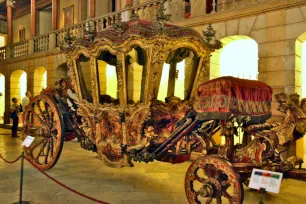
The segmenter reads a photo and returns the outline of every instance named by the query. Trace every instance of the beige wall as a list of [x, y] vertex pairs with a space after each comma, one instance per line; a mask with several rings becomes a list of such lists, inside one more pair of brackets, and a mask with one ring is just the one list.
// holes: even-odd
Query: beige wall
[[52, 31], [52, 23], [45, 23], [48, 22], [52, 22], [52, 10], [51, 8], [39, 11], [38, 12], [38, 21], [37, 30], [37, 34], [40, 35], [46, 34]]
[[96, 0], [96, 17], [98, 17], [106, 14], [112, 11], [110, 9], [111, 7], [111, 0]]
[[66, 8], [73, 5], [74, 18], [73, 19], [74, 24], [77, 24], [78, 22], [78, 0], [62, 0], [60, 1], [59, 10], [60, 11], [59, 18], [59, 28], [63, 28], [64, 26], [64, 8]]
[[21, 16], [21, 17], [14, 20], [13, 21], [13, 39], [13, 43], [15, 43], [19, 41], [18, 36], [18, 30], [22, 28], [25, 28], [25, 39], [30, 39], [31, 37], [31, 21], [30, 14], [25, 14], [27, 15]]

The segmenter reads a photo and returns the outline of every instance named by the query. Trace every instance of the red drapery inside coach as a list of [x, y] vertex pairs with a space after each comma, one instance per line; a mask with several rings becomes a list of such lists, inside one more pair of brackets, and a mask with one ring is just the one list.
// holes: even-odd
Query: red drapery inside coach
[[197, 90], [195, 103], [194, 104], [194, 109], [198, 112], [202, 119], [224, 119], [228, 118], [230, 114], [239, 115], [248, 115], [252, 117], [261, 117], [265, 119], [271, 115], [270, 111], [272, 96], [272, 88], [266, 84], [262, 82], [251, 80], [240, 79], [232, 77], [222, 77], [209, 81], [199, 86]]

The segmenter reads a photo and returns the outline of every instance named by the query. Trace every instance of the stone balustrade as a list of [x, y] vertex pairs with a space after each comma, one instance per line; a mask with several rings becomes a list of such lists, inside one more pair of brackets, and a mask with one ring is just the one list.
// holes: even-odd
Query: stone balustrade
[[10, 57], [13, 58], [18, 57], [25, 56], [29, 54], [29, 40], [24, 40], [26, 41], [22, 41], [17, 43], [11, 44], [10, 49]]
[[44, 35], [33, 38], [34, 46], [34, 53], [36, 53], [44, 51], [48, 51], [49, 49], [49, 34], [45, 35]]
[[[98, 32], [108, 28], [115, 22], [119, 13], [121, 17], [121, 21], [126, 22], [133, 18], [137, 18], [141, 20], [154, 20], [162, 2], [164, 3], [165, 13], [167, 14], [171, 14], [171, 21], [177, 21], [198, 16], [213, 15], [227, 11], [255, 5], [260, 3], [264, 3], [275, 0], [205, 0], [201, 1], [197, 0], [190, 0], [190, 4], [186, 3], [185, 0], [153, 0], [142, 3], [138, 1], [134, 1], [134, 5], [125, 7], [119, 11], [111, 13], [92, 19], [91, 20], [96, 22], [96, 29]], [[5, 59], [13, 58], [46, 51], [62, 46], [68, 33], [75, 39], [83, 38], [84, 32], [84, 28], [87, 21], [81, 22], [83, 23], [73, 25], [69, 27], [57, 30], [45, 35], [39, 36], [32, 39], [12, 44], [8, 46], [0, 48], [0, 58]]]
[[1, 47], [0, 50], [0, 59], [6, 59], [6, 55], [5, 57], [6, 54], [5, 47]]

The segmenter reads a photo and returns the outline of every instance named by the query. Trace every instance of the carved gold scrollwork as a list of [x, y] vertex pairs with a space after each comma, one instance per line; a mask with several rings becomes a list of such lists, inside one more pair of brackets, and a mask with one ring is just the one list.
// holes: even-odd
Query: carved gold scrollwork
[[144, 127], [144, 123], [149, 119], [150, 119], [151, 112], [150, 111], [150, 107], [142, 104], [133, 104], [135, 105], [131, 105], [126, 109], [126, 113], [127, 117], [126, 120], [127, 128], [127, 132], [128, 136], [127, 141], [128, 145], [135, 145], [140, 144], [142, 139], [143, 139], [142, 131]]
[[198, 81], [197, 85], [198, 83], [198, 85], [202, 84], [205, 80], [205, 74], [206, 76], [208, 71], [209, 73], [210, 58], [210, 54], [209, 56], [205, 56], [202, 62], [202, 67], [201, 65]]
[[117, 55], [116, 73], [117, 72], [118, 85], [121, 86], [123, 85], [123, 72], [122, 61], [122, 57], [118, 57]]

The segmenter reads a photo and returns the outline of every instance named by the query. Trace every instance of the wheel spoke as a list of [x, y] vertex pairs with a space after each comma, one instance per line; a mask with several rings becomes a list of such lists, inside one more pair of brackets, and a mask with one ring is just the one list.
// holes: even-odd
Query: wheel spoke
[[55, 113], [51, 112], [51, 117], [50, 122], [51, 120], [50, 124], [51, 128], [54, 122], [54, 114]]
[[39, 156], [41, 156], [41, 154], [44, 150], [47, 144], [47, 140], [44, 140], [43, 145], [40, 149], [38, 153], [35, 158], [35, 160], [37, 160], [38, 162]]
[[48, 103], [46, 102], [44, 102], [45, 109], [47, 118], [47, 120], [49, 127], [52, 125], [50, 121], [51, 121], [50, 118], [51, 120], [50, 116], [48, 107], [49, 107]]
[[196, 180], [202, 183], [204, 183], [206, 179], [204, 178], [202, 178], [197, 175], [196, 174], [194, 180]]
[[223, 190], [227, 190], [227, 188], [231, 186], [230, 181], [228, 180], [224, 181], [221, 183], [221, 185]]
[[48, 164], [48, 158], [50, 150], [50, 137], [48, 140], [47, 147], [47, 151], [45, 155], [45, 161], [44, 159], [45, 164]]
[[39, 114], [36, 113], [34, 109], [32, 113], [33, 115], [33, 116], [37, 118], [41, 124], [44, 124], [45, 123], [41, 117], [40, 118]]
[[44, 140], [42, 140], [36, 143], [32, 146], [32, 144], [29, 148], [28, 151], [32, 152], [34, 149], [44, 142]]
[[47, 120], [44, 114], [42, 108], [41, 110], [40, 102], [40, 101], [36, 103], [36, 107], [37, 106], [40, 113], [39, 115], [43, 115], [42, 116], [45, 124], [47, 121]]
[[222, 195], [229, 200], [232, 200], [233, 197], [225, 190], [223, 190]]
[[208, 197], [205, 203], [208, 204], [210, 204], [212, 202], [213, 198], [212, 197]]
[[54, 149], [53, 151], [54, 145], [54, 143], [53, 138], [50, 138], [50, 144], [51, 142], [50, 146], [51, 144], [50, 152], [50, 156], [53, 157], [54, 156], [53, 153]]

